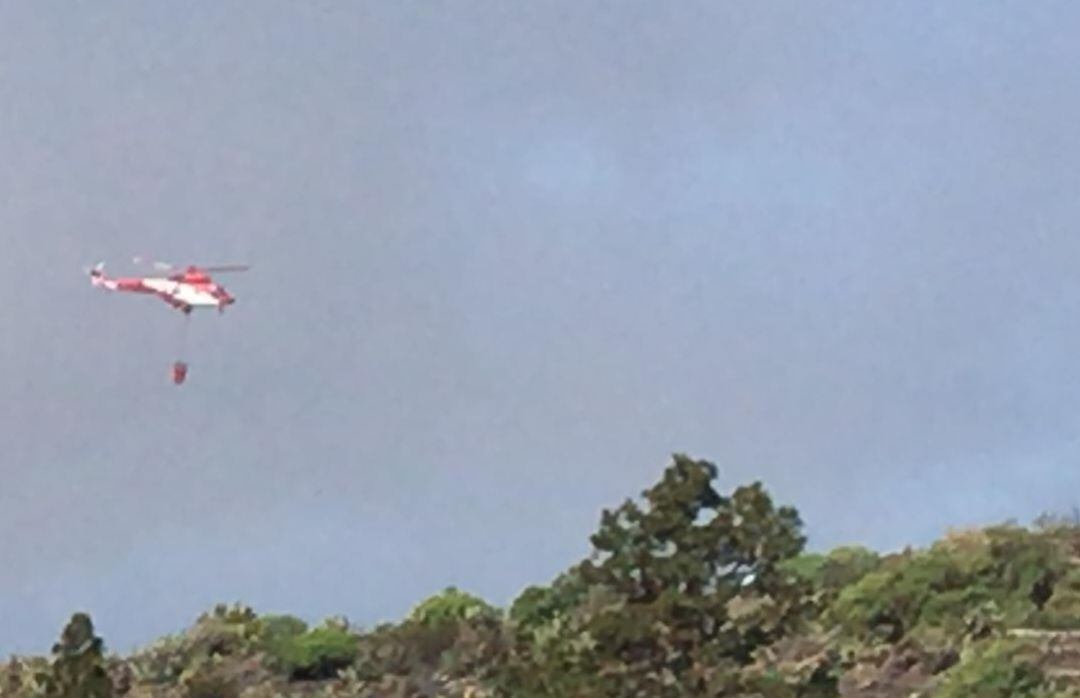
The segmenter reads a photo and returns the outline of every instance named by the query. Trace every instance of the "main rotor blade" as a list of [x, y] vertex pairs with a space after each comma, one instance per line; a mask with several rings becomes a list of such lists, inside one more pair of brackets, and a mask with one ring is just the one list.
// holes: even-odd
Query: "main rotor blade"
[[243, 264], [241, 265], [222, 265], [202, 267], [195, 267], [203, 271], [215, 273], [230, 272], [240, 272], [250, 270], [250, 265]]
[[[163, 262], [157, 261], [149, 262], [149, 263], [155, 270], [162, 271], [171, 271], [175, 269], [173, 265]], [[146, 259], [140, 256], [136, 256], [133, 260], [135, 264], [139, 265], [147, 263]]]

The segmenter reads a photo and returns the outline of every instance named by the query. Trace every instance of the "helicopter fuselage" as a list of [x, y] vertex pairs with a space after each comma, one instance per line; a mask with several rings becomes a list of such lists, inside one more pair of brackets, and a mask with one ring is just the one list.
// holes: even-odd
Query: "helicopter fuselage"
[[174, 307], [186, 313], [197, 307], [215, 308], [223, 312], [225, 307], [234, 303], [235, 299], [221, 286], [215, 283], [206, 275], [198, 274], [196, 278], [188, 279], [188, 273], [171, 278], [167, 277], [129, 277], [111, 278], [96, 269], [91, 275], [93, 284], [108, 290], [148, 294], [157, 296]]

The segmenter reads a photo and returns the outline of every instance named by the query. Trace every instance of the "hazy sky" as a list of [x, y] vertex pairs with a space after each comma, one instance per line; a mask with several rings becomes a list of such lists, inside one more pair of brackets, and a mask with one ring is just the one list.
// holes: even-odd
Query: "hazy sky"
[[[717, 462], [724, 490], [761, 478], [778, 500], [798, 506], [815, 549], [856, 541], [884, 549], [930, 541], [949, 526], [1019, 519], [1080, 504], [1080, 25], [1080, 7], [1070, 2], [503, 2], [56, 2], [0, 2], [0, 576], [0, 651], [46, 651], [73, 610], [89, 610], [109, 646], [123, 650], [184, 627], [217, 601], [243, 600], [261, 611], [293, 612], [313, 621], [339, 612], [362, 624], [399, 617], [423, 597], [451, 583], [504, 604], [529, 583], [544, 582], [586, 554], [601, 511], [652, 484], [675, 450]], [[240, 300], [223, 316], [207, 312], [192, 319], [187, 385], [170, 384], [182, 320], [161, 302], [92, 290], [81, 268], [100, 260], [123, 272], [136, 253], [179, 263], [252, 262], [254, 271], [225, 280]]]

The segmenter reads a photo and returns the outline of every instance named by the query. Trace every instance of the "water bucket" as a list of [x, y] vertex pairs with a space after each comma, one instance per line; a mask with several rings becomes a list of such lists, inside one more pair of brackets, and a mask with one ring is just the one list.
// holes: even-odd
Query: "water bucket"
[[181, 361], [178, 361], [173, 364], [172, 374], [173, 372], [173, 381], [177, 386], [183, 383], [186, 377], [187, 371], [187, 364]]

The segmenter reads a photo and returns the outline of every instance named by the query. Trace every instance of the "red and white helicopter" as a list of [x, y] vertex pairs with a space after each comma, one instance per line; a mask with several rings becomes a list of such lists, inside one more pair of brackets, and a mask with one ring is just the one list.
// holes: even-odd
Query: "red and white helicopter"
[[[154, 295], [186, 314], [190, 314], [193, 308], [200, 307], [217, 308], [222, 314], [227, 306], [235, 303], [235, 299], [224, 287], [213, 280], [210, 273], [245, 271], [249, 269], [249, 265], [230, 265], [201, 267], [192, 265], [178, 272], [172, 265], [154, 261], [154, 269], [169, 273], [159, 276], [109, 278], [104, 271], [104, 263], [99, 263], [89, 271], [92, 285], [106, 290]], [[141, 258], [136, 258], [135, 263], [141, 263]]]
[[[103, 261], [88, 270], [92, 286], [112, 291], [136, 293], [156, 296], [189, 317], [194, 308], [216, 308], [220, 313], [237, 301], [226, 289], [211, 277], [211, 273], [247, 271], [250, 265], [189, 266], [179, 271], [172, 265], [160, 262], [152, 263], [154, 268], [163, 274], [152, 276], [113, 277], [106, 275]], [[173, 380], [178, 385], [184, 382], [188, 365], [181, 359], [173, 364]], [[136, 257], [134, 261], [137, 265], [143, 262], [142, 258]], [[186, 344], [186, 324], [183, 343]]]

